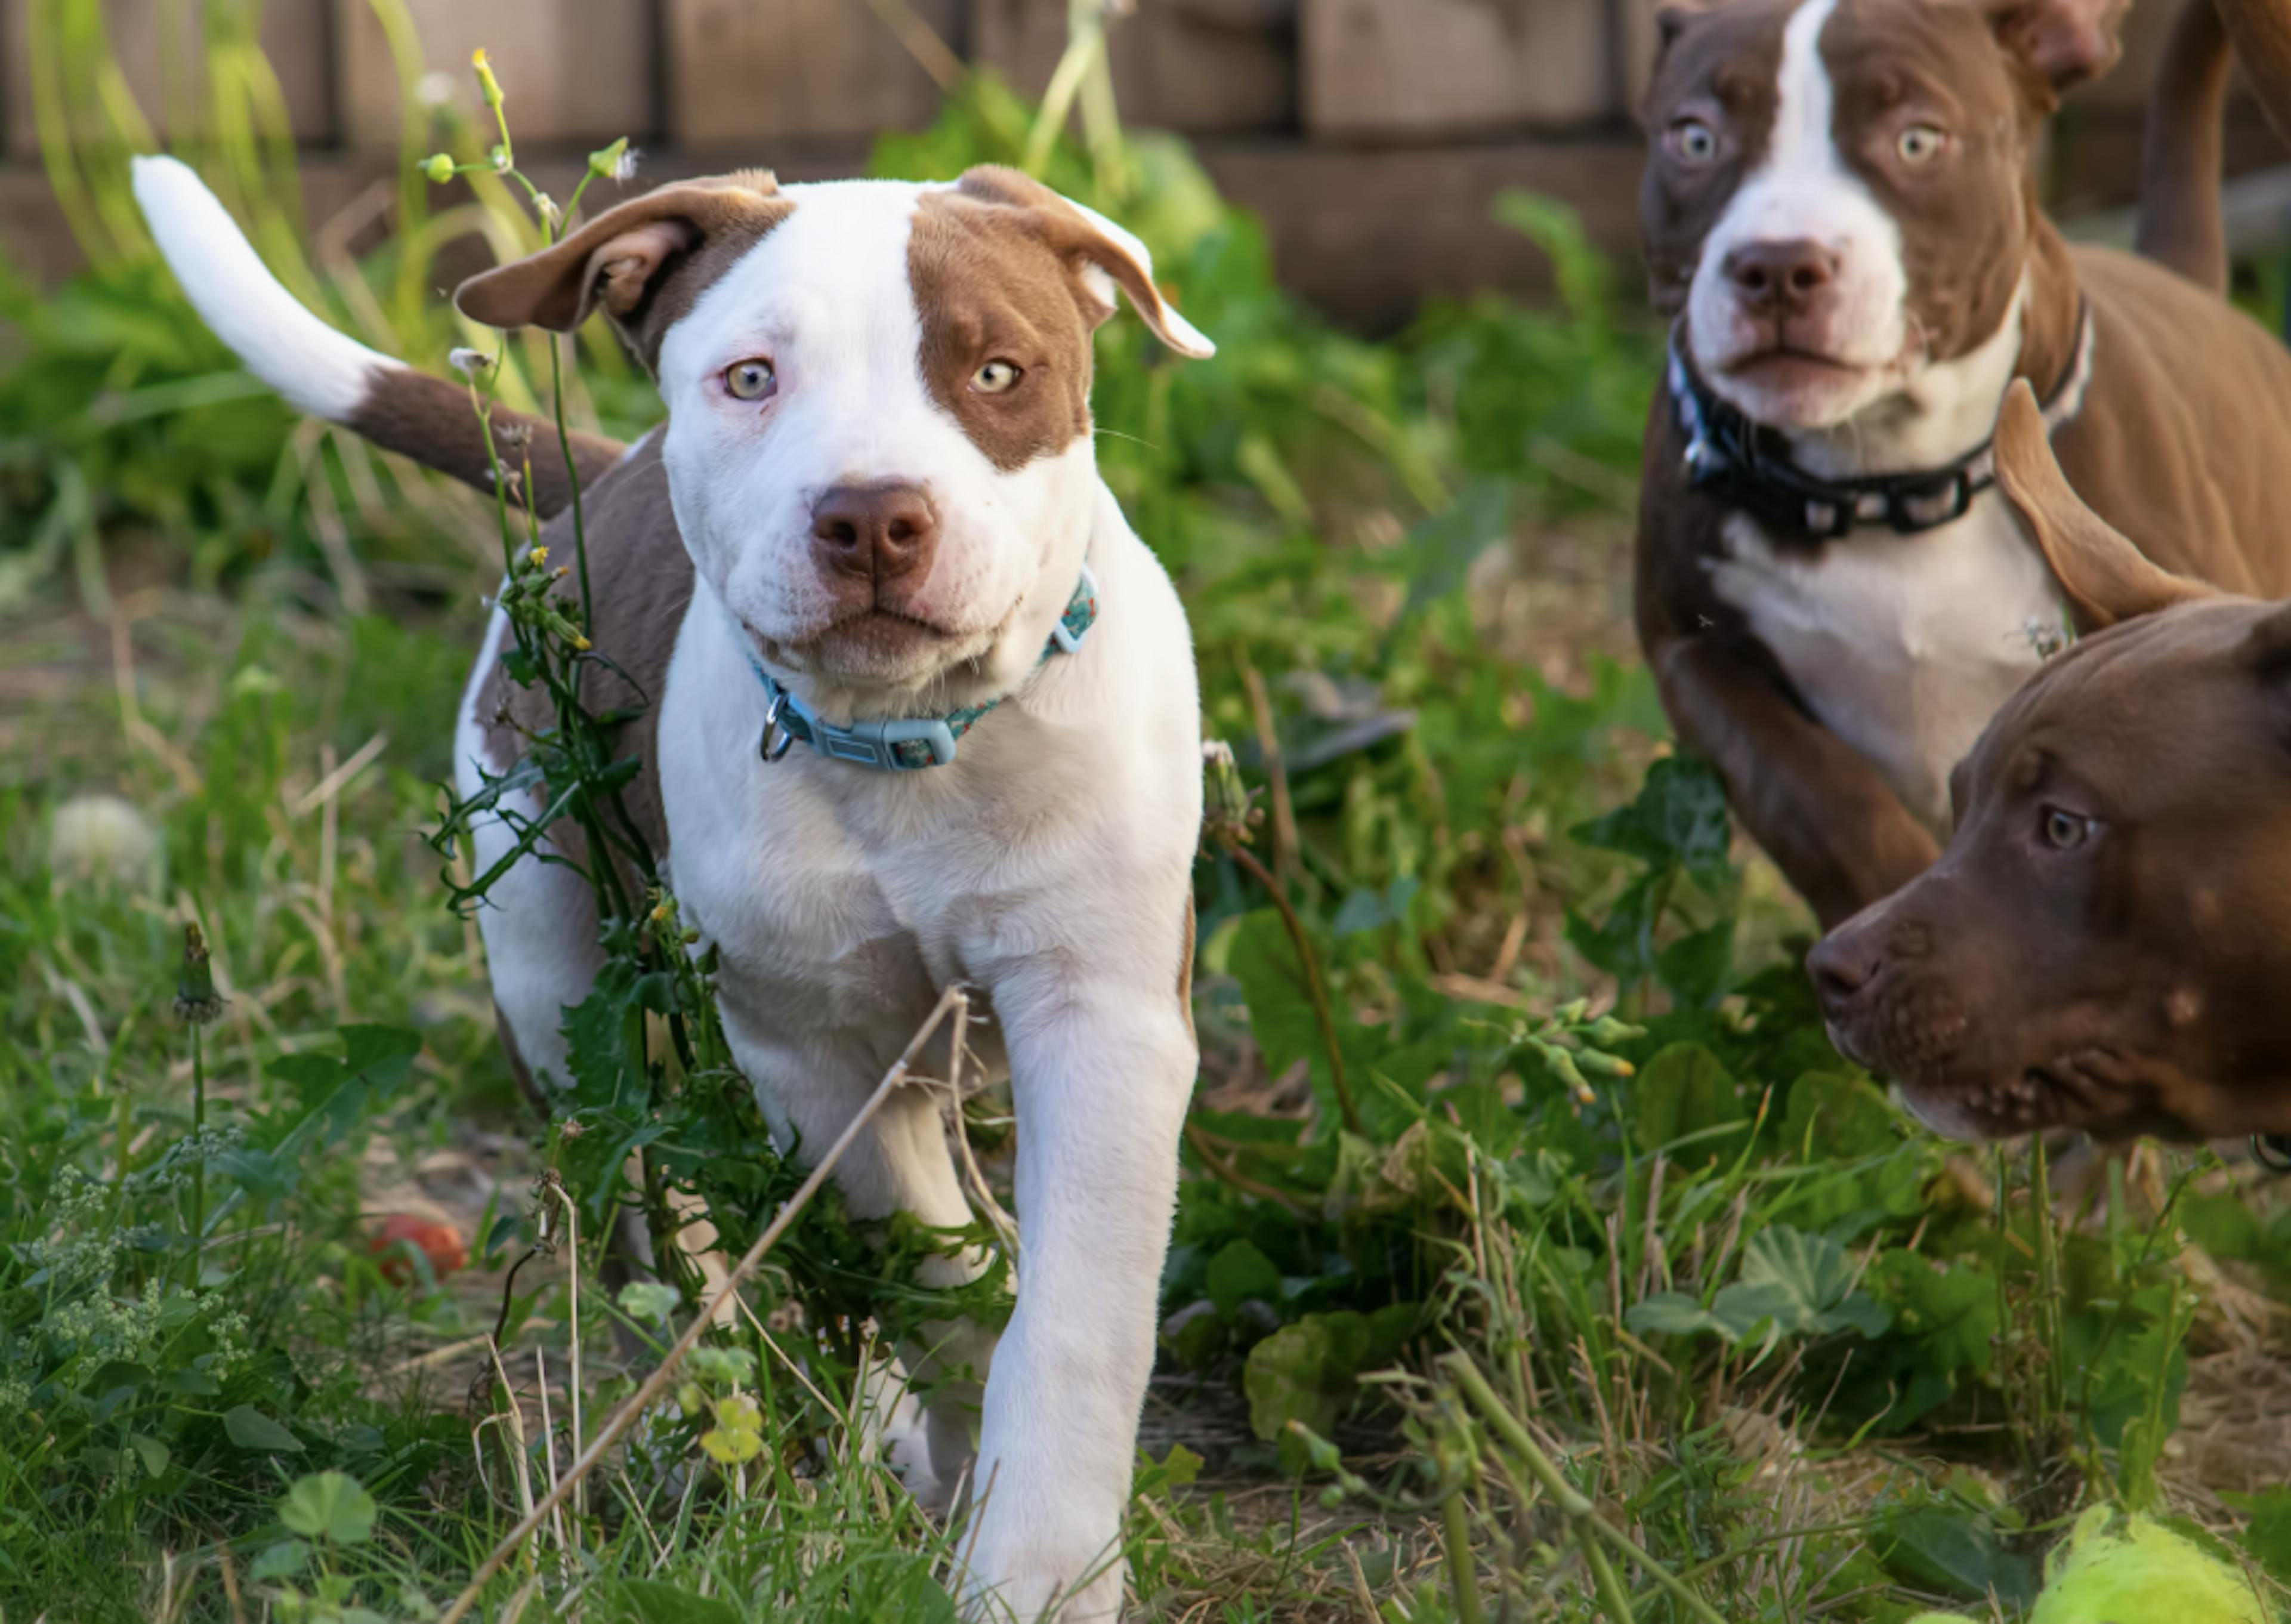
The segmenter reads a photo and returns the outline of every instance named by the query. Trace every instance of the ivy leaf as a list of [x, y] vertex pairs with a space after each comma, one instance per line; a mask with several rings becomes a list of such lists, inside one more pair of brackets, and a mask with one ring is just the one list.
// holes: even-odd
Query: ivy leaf
[[341, 1472], [328, 1471], [299, 1478], [279, 1504], [280, 1523], [296, 1534], [340, 1545], [359, 1544], [370, 1537], [379, 1511], [375, 1502], [357, 1479]]
[[1723, 781], [1713, 766], [1695, 757], [1676, 753], [1652, 763], [1633, 801], [1571, 829], [1571, 836], [1584, 844], [1635, 856], [1658, 872], [1676, 864], [1707, 889], [1722, 893], [1732, 886], [1732, 868], [1729, 861], [1732, 831]]

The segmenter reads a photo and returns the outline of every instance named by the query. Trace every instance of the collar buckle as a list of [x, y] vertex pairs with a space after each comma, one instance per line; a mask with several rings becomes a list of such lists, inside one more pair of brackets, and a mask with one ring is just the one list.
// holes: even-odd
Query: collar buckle
[[786, 691], [767, 679], [768, 701], [759, 742], [759, 756], [766, 763], [776, 762], [786, 755], [796, 741], [796, 735], [785, 721], [790, 697]]

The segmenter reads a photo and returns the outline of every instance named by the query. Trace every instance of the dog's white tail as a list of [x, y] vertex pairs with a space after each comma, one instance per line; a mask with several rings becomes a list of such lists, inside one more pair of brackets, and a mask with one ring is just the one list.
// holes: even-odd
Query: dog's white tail
[[337, 422], [348, 422], [367, 396], [375, 371], [400, 366], [333, 328], [303, 307], [269, 270], [229, 213], [191, 168], [172, 157], [137, 157], [132, 165], [133, 192], [159, 247], [199, 316], [252, 370], [301, 411]]
[[[237, 223], [192, 169], [171, 157], [138, 157], [133, 160], [133, 189], [160, 249], [198, 315], [250, 369], [299, 410], [357, 430], [383, 446], [489, 492], [493, 467], [476, 412], [464, 389], [378, 353], [332, 327], [300, 303], [265, 266]], [[504, 428], [524, 428], [532, 445], [533, 505], [545, 518], [567, 505], [570, 493], [561, 455], [554, 454], [555, 425], [495, 406], [489, 412], [497, 440]], [[617, 462], [624, 446], [600, 436], [572, 435], [574, 459], [584, 486]]]

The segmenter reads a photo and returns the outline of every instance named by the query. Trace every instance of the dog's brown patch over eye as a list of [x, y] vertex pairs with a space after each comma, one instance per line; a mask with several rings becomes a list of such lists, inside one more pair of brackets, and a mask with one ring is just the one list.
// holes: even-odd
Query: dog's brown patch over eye
[[1084, 282], [1086, 260], [1065, 241], [1062, 214], [1073, 214], [1049, 189], [1035, 187], [1040, 197], [1021, 194], [974, 173], [951, 189], [925, 192], [916, 210], [909, 245], [909, 274], [922, 326], [920, 362], [929, 393], [997, 468], [1008, 472], [1064, 449], [1089, 430], [1090, 333], [1113, 310]]

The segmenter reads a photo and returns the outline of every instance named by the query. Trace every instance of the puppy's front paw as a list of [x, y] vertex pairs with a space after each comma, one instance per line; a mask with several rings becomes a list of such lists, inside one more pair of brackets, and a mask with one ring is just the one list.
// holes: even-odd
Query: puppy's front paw
[[1004, 1553], [989, 1549], [971, 1552], [963, 1590], [963, 1617], [973, 1624], [1114, 1624], [1121, 1617], [1126, 1565], [1116, 1550], [1077, 1554], [1062, 1559], [1043, 1549]]

